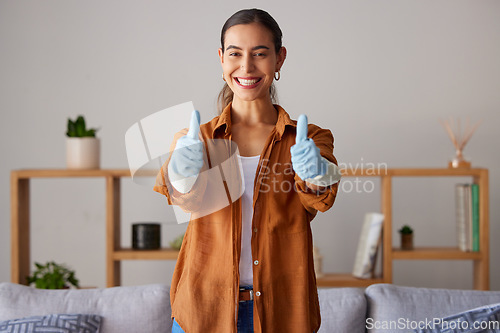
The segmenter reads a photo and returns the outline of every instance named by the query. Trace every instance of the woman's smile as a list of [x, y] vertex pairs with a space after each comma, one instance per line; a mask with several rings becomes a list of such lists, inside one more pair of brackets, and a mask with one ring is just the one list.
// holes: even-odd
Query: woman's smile
[[261, 78], [257, 77], [234, 77], [234, 79], [237, 85], [242, 88], [245, 89], [252, 89], [258, 86], [261, 82]]

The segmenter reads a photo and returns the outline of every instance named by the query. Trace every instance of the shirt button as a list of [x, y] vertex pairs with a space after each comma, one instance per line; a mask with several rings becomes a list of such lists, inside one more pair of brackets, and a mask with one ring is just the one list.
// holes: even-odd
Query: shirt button
[[258, 290], [255, 294], [256, 296], [260, 296], [261, 294], [260, 290], [259, 292]]
[[258, 259], [257, 261], [256, 259], [254, 262], [254, 265], [258, 265], [259, 263]]
[[254, 228], [254, 232], [257, 232], [257, 228]]

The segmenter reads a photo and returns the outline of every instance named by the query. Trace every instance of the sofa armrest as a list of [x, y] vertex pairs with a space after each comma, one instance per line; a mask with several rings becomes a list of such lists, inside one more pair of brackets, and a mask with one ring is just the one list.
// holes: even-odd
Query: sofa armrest
[[[426, 320], [431, 321], [435, 318], [441, 318], [481, 306], [500, 302], [500, 291], [492, 291], [462, 290], [428, 288], [406, 287], [387, 284], [376, 284], [368, 287], [365, 291], [368, 304], [368, 313], [367, 315], [368, 325], [368, 332], [402, 332], [402, 325], [406, 325], [408, 321], [415, 323], [421, 322]], [[394, 327], [387, 328], [389, 324], [393, 324]], [[381, 326], [386, 324], [386, 328]], [[379, 327], [375, 327], [377, 323]]]
[[147, 332], [170, 332], [172, 324], [170, 315], [171, 311], [169, 297], [169, 287], [161, 284], [129, 287], [119, 287], [102, 289], [68, 290], [43, 290], [21, 285], [9, 283], [0, 283], [0, 321], [31, 316], [66, 313], [95, 314], [103, 317], [101, 332], [106, 333]]

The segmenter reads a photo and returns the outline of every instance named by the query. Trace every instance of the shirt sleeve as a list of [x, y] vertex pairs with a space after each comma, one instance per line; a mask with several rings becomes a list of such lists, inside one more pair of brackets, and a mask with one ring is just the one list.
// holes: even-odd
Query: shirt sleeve
[[171, 155], [176, 145], [178, 139], [187, 133], [187, 129], [184, 129], [175, 135], [166, 160], [158, 172], [153, 190], [166, 196], [169, 205], [176, 205], [186, 212], [193, 212], [198, 210], [201, 205], [205, 188], [207, 183], [206, 174], [205, 172], [207, 163], [204, 164], [196, 181], [188, 193], [183, 193], [176, 190], [169, 178], [169, 171], [168, 165], [170, 161]]
[[[316, 215], [317, 211], [324, 212], [331, 208], [335, 200], [337, 194], [339, 182], [329, 186], [327, 188], [324, 192], [318, 192], [311, 189], [306, 185], [305, 181], [300, 178], [296, 173], [294, 177], [298, 194], [302, 203], [307, 211], [314, 216]], [[313, 139], [314, 142], [320, 150], [320, 154], [326, 159], [336, 165], [338, 165], [336, 158], [333, 154], [334, 144], [334, 139], [330, 130], [321, 128], [310, 123], [308, 131], [308, 137]]]

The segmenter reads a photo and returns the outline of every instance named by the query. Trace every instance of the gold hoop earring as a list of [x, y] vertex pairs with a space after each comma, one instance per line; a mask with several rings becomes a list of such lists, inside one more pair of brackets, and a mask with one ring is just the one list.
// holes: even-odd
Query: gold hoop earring
[[224, 73], [222, 73], [222, 77], [223, 81], [226, 81], [224, 77]]
[[[278, 71], [274, 73], [274, 77], [276, 81], [279, 81], [280, 79], [280, 70], [278, 70]], [[278, 76], [276, 78], [276, 74], [277, 72]]]

